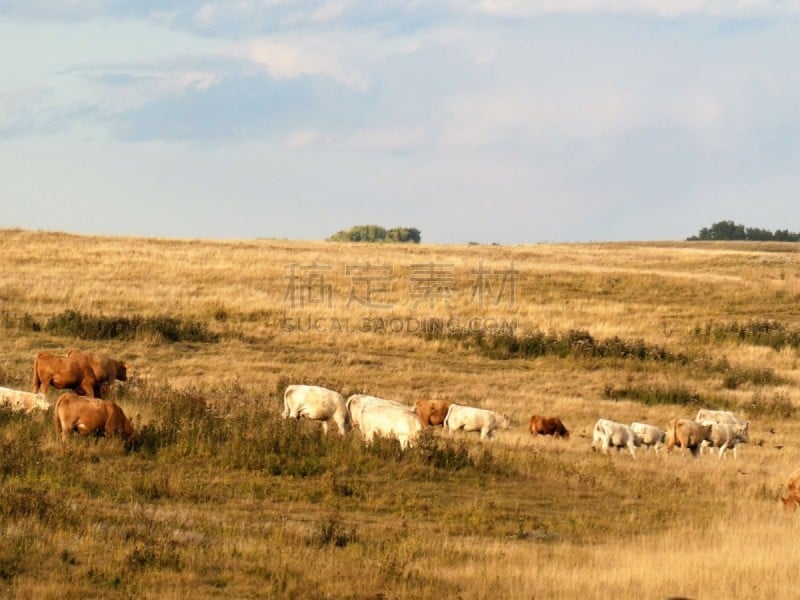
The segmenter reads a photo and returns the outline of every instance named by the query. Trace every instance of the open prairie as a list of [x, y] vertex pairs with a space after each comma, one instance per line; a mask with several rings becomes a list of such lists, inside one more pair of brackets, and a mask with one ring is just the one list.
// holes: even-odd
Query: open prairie
[[[800, 588], [799, 517], [784, 513], [778, 488], [800, 463], [799, 365], [800, 321], [800, 245], [772, 243], [644, 243], [499, 246], [366, 245], [270, 240], [220, 241], [97, 237], [0, 229], [0, 386], [30, 390], [34, 356], [43, 349], [59, 355], [74, 347], [108, 354], [128, 364], [129, 381], [109, 391], [141, 433], [133, 445], [114, 439], [55, 439], [52, 410], [23, 414], [0, 408], [0, 595], [19, 598], [141, 597], [146, 598], [533, 598], [680, 597], [791, 598]], [[282, 392], [289, 382], [322, 385], [345, 395], [362, 392], [411, 404], [418, 399], [441, 399], [508, 413], [513, 426], [484, 443], [474, 433], [446, 436], [440, 428], [426, 432], [417, 446], [402, 453], [393, 439], [366, 446], [357, 432], [322, 434], [319, 422], [282, 420]], [[672, 417], [693, 418], [700, 407], [729, 409], [750, 422], [750, 436], [735, 458], [638, 449], [636, 455], [592, 451], [592, 429], [597, 418], [647, 422], [664, 428]], [[528, 436], [528, 421], [533, 413], [559, 416], [572, 434], [568, 440]]]

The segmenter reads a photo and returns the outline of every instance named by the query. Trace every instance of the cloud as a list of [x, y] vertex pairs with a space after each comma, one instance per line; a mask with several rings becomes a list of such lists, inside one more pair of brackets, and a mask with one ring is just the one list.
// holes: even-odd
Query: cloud
[[275, 79], [296, 79], [302, 76], [327, 76], [345, 86], [363, 92], [369, 89], [369, 78], [358, 69], [346, 63], [339, 56], [339, 46], [327, 40], [306, 38], [302, 43], [283, 39], [264, 39], [253, 40], [245, 46], [244, 55], [264, 69]]
[[795, 15], [800, 14], [800, 3], [793, 1], [788, 2], [769, 0], [637, 0], [538, 0], [534, 2], [527, 0], [479, 0], [471, 5], [471, 10], [484, 15], [506, 18], [523, 17], [532, 18], [550, 15], [647, 15], [670, 19], [697, 16], [707, 16], [727, 18], [738, 18]]
[[292, 131], [287, 135], [284, 142], [287, 147], [294, 150], [309, 149], [329, 149], [363, 152], [390, 153], [403, 153], [421, 150], [430, 146], [431, 141], [431, 133], [422, 126], [408, 128], [391, 127], [381, 128], [366, 128], [343, 134], [330, 133], [317, 129], [300, 129]]

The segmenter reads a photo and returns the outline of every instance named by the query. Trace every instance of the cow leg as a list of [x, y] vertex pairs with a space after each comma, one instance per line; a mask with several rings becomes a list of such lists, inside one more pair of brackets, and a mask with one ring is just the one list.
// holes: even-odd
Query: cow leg
[[322, 427], [324, 435], [327, 435], [328, 431], [328, 424], [327, 420], [323, 420], [322, 423]]
[[722, 459], [726, 450], [728, 446], [728, 442], [724, 442], [720, 447], [719, 453], [718, 455], [718, 459]]
[[636, 459], [636, 457], [633, 443], [628, 443], [630, 444], [627, 444], [628, 449], [630, 452], [633, 459]]

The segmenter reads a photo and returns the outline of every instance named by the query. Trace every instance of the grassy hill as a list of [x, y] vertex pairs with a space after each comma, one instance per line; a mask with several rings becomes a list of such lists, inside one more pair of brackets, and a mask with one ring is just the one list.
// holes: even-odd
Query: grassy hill
[[[800, 582], [794, 553], [796, 524], [780, 507], [777, 488], [800, 462], [798, 396], [800, 245], [786, 243], [651, 243], [502, 246], [369, 245], [265, 240], [219, 241], [80, 236], [0, 229], [0, 386], [30, 389], [34, 355], [43, 349], [62, 354], [72, 346], [107, 353], [128, 363], [130, 382], [111, 391], [142, 434], [134, 451], [117, 440], [74, 440], [62, 447], [55, 439], [51, 413], [23, 415], [0, 409], [0, 595], [37, 598], [126, 597], [468, 598], [603, 597], [614, 594], [653, 597], [722, 595], [753, 598], [790, 597]], [[282, 421], [282, 392], [287, 383], [307, 383], [412, 402], [420, 398], [439, 398], [508, 412], [515, 423], [491, 444], [432, 430], [406, 454], [390, 439], [366, 447], [357, 434], [323, 436], [317, 423]], [[649, 454], [605, 456], [591, 451], [591, 428], [598, 417], [665, 425], [672, 416], [692, 417], [700, 406], [732, 409], [752, 422], [750, 440], [737, 459]], [[559, 415], [573, 434], [569, 441], [529, 440], [526, 424], [532, 413]]]

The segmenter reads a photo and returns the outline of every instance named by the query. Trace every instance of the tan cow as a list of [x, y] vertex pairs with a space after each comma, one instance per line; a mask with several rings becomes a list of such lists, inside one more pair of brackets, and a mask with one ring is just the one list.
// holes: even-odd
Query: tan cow
[[122, 410], [118, 405], [111, 401], [68, 394], [64, 394], [56, 401], [54, 413], [54, 423], [57, 437], [64, 443], [72, 432], [86, 436], [91, 434], [108, 437], [118, 434], [126, 440], [132, 439], [135, 435], [134, 429]]
[[44, 394], [27, 392], [3, 387], [0, 387], [0, 406], [7, 406], [14, 411], [22, 411], [29, 413], [36, 409], [47, 410], [50, 408], [50, 404]]
[[92, 371], [83, 367], [79, 361], [66, 357], [56, 356], [48, 352], [40, 352], [36, 357], [34, 364], [33, 381], [33, 392], [38, 393], [41, 387], [42, 393], [46, 393], [50, 385], [59, 389], [70, 389], [81, 395], [85, 395], [91, 397], [95, 397], [95, 389], [96, 379]]
[[530, 421], [530, 428], [531, 440], [537, 435], [551, 435], [555, 438], [567, 439], [570, 437], [570, 433], [563, 424], [559, 417], [551, 417], [536, 415], [532, 415]]
[[676, 446], [683, 449], [688, 448], [691, 452], [693, 457], [697, 457], [700, 451], [702, 443], [710, 439], [711, 429], [712, 425], [701, 425], [695, 421], [689, 419], [675, 418], [669, 422], [667, 430], [667, 449], [670, 450]]
[[127, 365], [125, 362], [116, 360], [104, 354], [97, 354], [77, 349], [72, 349], [67, 352], [67, 357], [77, 361], [85, 371], [90, 369], [95, 379], [95, 397], [104, 397], [109, 386], [116, 380], [123, 381], [127, 381]]
[[415, 412], [419, 417], [424, 426], [437, 426], [442, 425], [446, 416], [451, 403], [444, 400], [417, 400], [415, 403]]
[[785, 489], [782, 485], [782, 492], [785, 491], [785, 495], [781, 494], [781, 499], [783, 503], [785, 510], [793, 513], [800, 504], [800, 469], [797, 469], [789, 475]]

